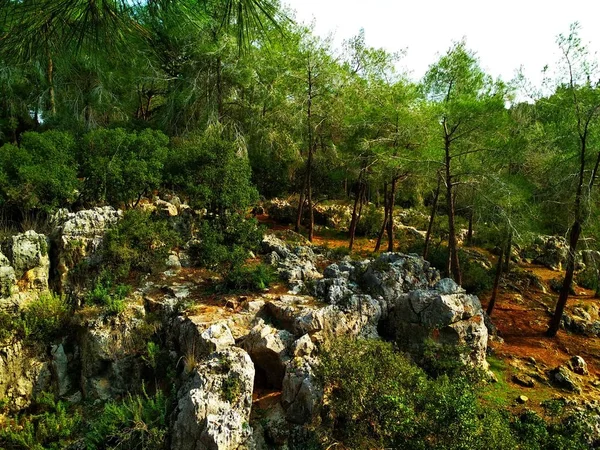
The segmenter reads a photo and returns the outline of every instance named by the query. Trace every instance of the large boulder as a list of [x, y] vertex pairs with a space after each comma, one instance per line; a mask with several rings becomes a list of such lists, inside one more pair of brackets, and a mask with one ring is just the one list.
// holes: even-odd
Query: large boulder
[[265, 324], [261, 320], [242, 341], [241, 347], [247, 351], [255, 365], [257, 376], [264, 378], [260, 381], [266, 386], [277, 389], [281, 388], [282, 381], [284, 377], [286, 365], [290, 359], [291, 347], [295, 339], [293, 334], [285, 330], [279, 330]]
[[248, 424], [252, 405], [252, 394], [255, 371], [249, 355], [243, 350], [237, 347], [231, 347], [225, 350], [213, 353], [207, 360], [196, 366], [192, 376], [178, 392], [177, 407], [173, 414], [171, 450], [232, 450], [248, 448], [251, 442], [252, 430]]
[[297, 213], [297, 206], [292, 205], [291, 203], [286, 200], [275, 198], [264, 204], [264, 207], [268, 214], [270, 218], [278, 222], [283, 223], [291, 223], [295, 222]]
[[272, 235], [264, 235], [262, 243], [262, 250], [266, 255], [266, 261], [271, 265], [275, 266], [280, 277], [289, 283], [291, 287], [298, 291], [309, 281], [321, 278], [321, 275], [315, 266], [316, 256], [311, 248], [307, 246], [299, 246], [291, 247], [281, 240]]
[[194, 316], [186, 318], [180, 316], [174, 319], [173, 328], [173, 337], [179, 349], [179, 353], [189, 360], [198, 362], [202, 360], [210, 354], [214, 352], [222, 351], [235, 344], [235, 340], [229, 327], [225, 322], [207, 323], [200, 318]]
[[129, 303], [124, 311], [116, 316], [107, 316], [102, 314], [92, 318], [81, 319], [79, 340], [81, 356], [81, 383], [84, 396], [89, 399], [96, 399], [107, 400], [115, 396], [121, 395], [139, 388], [143, 366], [140, 354], [145, 348], [147, 340], [147, 327], [144, 308], [137, 304]]
[[469, 347], [468, 362], [477, 367], [487, 368], [486, 356], [488, 333], [485, 323], [481, 304], [476, 296], [466, 294], [464, 290], [449, 279], [443, 279], [434, 288], [425, 290], [415, 290], [398, 296], [392, 304], [389, 314], [382, 327], [388, 336], [394, 338], [400, 347], [415, 355], [421, 355], [424, 349], [424, 345], [429, 338], [441, 344]]
[[565, 238], [560, 236], [545, 236], [537, 236], [531, 245], [525, 248], [523, 252], [525, 258], [532, 260], [534, 263], [542, 265], [552, 270], [560, 271], [566, 263], [568, 255], [568, 244]]
[[96, 208], [72, 213], [61, 211], [53, 219], [56, 225], [55, 236], [57, 251], [58, 291], [65, 293], [71, 292], [77, 287], [70, 273], [74, 268], [81, 264], [99, 262], [97, 252], [103, 240], [106, 231], [117, 223], [122, 216], [122, 212], [111, 207]]
[[24, 345], [21, 341], [16, 341], [7, 345], [3, 345], [0, 354], [0, 399], [6, 400], [8, 408], [16, 410], [27, 407], [36, 395], [51, 388], [51, 374], [49, 366], [43, 354], [38, 353], [35, 349]]
[[297, 357], [288, 365], [283, 382], [282, 393], [282, 404], [286, 412], [286, 419], [290, 422], [300, 425], [312, 422], [319, 412], [323, 397], [323, 391], [316, 378], [314, 368], [316, 360], [309, 357]]
[[4, 245], [10, 264], [14, 270], [14, 274], [19, 284], [20, 290], [28, 290], [43, 291], [48, 289], [48, 281], [49, 277], [50, 261], [48, 253], [49, 245], [49, 241], [47, 237], [32, 230], [12, 236]]
[[[6, 256], [0, 252], [0, 299], [7, 299], [9, 298], [18, 291], [16, 277], [14, 268], [10, 264], [10, 262]], [[0, 300], [0, 307], [5, 304], [5, 301]]]

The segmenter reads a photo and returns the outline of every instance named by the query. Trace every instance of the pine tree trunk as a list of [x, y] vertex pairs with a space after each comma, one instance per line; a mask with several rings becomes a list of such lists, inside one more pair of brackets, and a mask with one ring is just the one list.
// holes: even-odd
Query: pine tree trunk
[[434, 223], [437, 211], [437, 206], [440, 192], [441, 188], [441, 177], [438, 173], [438, 180], [431, 211], [430, 218], [424, 244], [423, 258], [427, 259], [428, 255], [431, 237]]
[[396, 193], [396, 189], [398, 178], [393, 176], [392, 180], [390, 192], [390, 196], [388, 202], [388, 220], [387, 224], [388, 242], [388, 247], [387, 252], [394, 252], [394, 239], [393, 216], [394, 208]]
[[312, 169], [313, 151], [314, 150], [310, 149], [307, 163], [307, 195], [309, 215], [309, 219], [308, 238], [311, 243], [314, 238], [314, 214], [312, 198]]
[[452, 277], [456, 283], [460, 285], [462, 282], [458, 254], [455, 224], [455, 218], [454, 197], [452, 176], [451, 171], [450, 139], [447, 135], [445, 142], [445, 150], [446, 156], [445, 160], [446, 180], [446, 195], [448, 214], [448, 253], [448, 275]]
[[513, 230], [511, 228], [508, 235], [508, 240], [506, 248], [505, 256], [504, 265], [503, 271], [506, 273], [509, 272], [512, 249]]
[[493, 288], [491, 297], [488, 305], [487, 312], [488, 316], [492, 316], [491, 315], [495, 306], [497, 296], [501, 277], [502, 273], [502, 266], [505, 246], [503, 244], [500, 249], [500, 253], [497, 260], [496, 269]]
[[379, 233], [374, 252], [378, 252], [380, 249], [382, 239], [386, 229], [387, 223], [389, 219], [388, 212], [388, 187], [387, 182], [384, 185], [384, 219]]
[[555, 337], [559, 329], [562, 318], [571, 288], [574, 276], [576, 253], [577, 246], [582, 227], [580, 221], [576, 220], [571, 229], [569, 243], [569, 249], [565, 276], [559, 295], [555, 311], [550, 323], [549, 329], [547, 331], [547, 335], [551, 337]]
[[470, 247], [472, 246], [473, 234], [473, 206], [470, 207], [469, 216], [468, 231], [467, 233], [466, 244], [469, 248]]

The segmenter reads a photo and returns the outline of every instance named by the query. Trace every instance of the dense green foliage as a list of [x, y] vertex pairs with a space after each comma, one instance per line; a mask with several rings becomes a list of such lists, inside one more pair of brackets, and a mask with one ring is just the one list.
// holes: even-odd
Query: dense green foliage
[[132, 210], [126, 212], [122, 220], [106, 233], [101, 251], [104, 264], [108, 266], [114, 275], [118, 278], [124, 278], [132, 271], [147, 273], [163, 264], [170, 250], [178, 244], [178, 234], [170, 228], [166, 220], [140, 210]]
[[[545, 420], [533, 411], [526, 410], [522, 415], [513, 417], [506, 410], [499, 410], [481, 404], [477, 396], [479, 387], [468, 379], [464, 370], [457, 370], [456, 364], [432, 366], [436, 376], [432, 378], [402, 355], [396, 352], [390, 344], [374, 340], [338, 340], [323, 354], [320, 375], [326, 394], [326, 408], [323, 423], [327, 441], [337, 440], [349, 448], [458, 449], [589, 449], [589, 434], [591, 430], [584, 415], [559, 413]], [[441, 356], [456, 363], [456, 354]]]
[[95, 449], [132, 449], [155, 450], [164, 448], [167, 429], [169, 398], [160, 390], [153, 395], [148, 395], [145, 391], [140, 395], [126, 397], [122, 402], [107, 402], [98, 418], [92, 421], [85, 436], [86, 448]]
[[55, 401], [53, 395], [45, 393], [39, 396], [35, 404], [28, 413], [21, 414], [10, 419], [0, 427], [0, 447], [15, 450], [56, 450], [63, 449], [75, 440], [81, 424], [81, 415], [76, 411], [70, 410], [65, 402]]

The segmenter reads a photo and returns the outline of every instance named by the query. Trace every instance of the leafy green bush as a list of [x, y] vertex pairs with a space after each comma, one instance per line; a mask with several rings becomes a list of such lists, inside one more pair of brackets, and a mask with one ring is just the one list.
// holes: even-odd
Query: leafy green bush
[[258, 200], [258, 194], [251, 182], [251, 171], [247, 156], [244, 151], [237, 147], [236, 143], [226, 139], [223, 128], [219, 125], [215, 125], [208, 128], [204, 134], [191, 135], [185, 139], [175, 139], [167, 167], [168, 178], [173, 189], [188, 197], [192, 208], [206, 208], [209, 213], [222, 217], [228, 213], [240, 212]]
[[114, 278], [109, 272], [105, 270], [99, 276], [92, 290], [87, 292], [85, 298], [85, 303], [98, 305], [104, 307], [107, 313], [113, 315], [117, 315], [125, 309], [125, 299], [131, 290], [131, 286], [123, 284], [115, 284]]
[[113, 129], [100, 128], [91, 132], [84, 136], [80, 156], [82, 174], [85, 178], [84, 195], [89, 202], [107, 202], [113, 205], [123, 204], [130, 205], [135, 205], [143, 195], [148, 193], [160, 186], [162, 180], [163, 168], [168, 156], [168, 137], [159, 131], [147, 129], [139, 132], [125, 130], [121, 128]]
[[463, 256], [460, 259], [462, 275], [462, 287], [466, 289], [468, 293], [479, 294], [491, 290], [493, 286], [495, 269], [487, 269], [483, 267], [476, 261], [471, 260], [467, 255], [465, 258], [464, 253], [459, 251], [459, 255]]
[[277, 280], [276, 271], [269, 265], [261, 263], [259, 264], [248, 264], [236, 265], [228, 272], [223, 281], [222, 288], [227, 291], [261, 291]]
[[68, 206], [76, 199], [79, 182], [77, 178], [77, 166], [75, 162], [75, 143], [73, 137], [66, 132], [48, 131], [43, 133], [29, 132], [22, 135], [20, 146], [6, 144], [0, 148], [0, 204], [6, 204], [14, 206], [23, 211], [38, 209], [50, 211], [58, 207]]
[[586, 269], [580, 272], [575, 275], [575, 282], [580, 286], [584, 288], [594, 290], [596, 294], [596, 296], [600, 295], [600, 272], [596, 269], [592, 267], [586, 267]]
[[63, 334], [70, 319], [70, 308], [65, 297], [52, 293], [43, 293], [28, 304], [22, 314], [21, 325], [24, 336], [27, 340], [45, 343]]
[[155, 269], [163, 264], [170, 250], [179, 243], [179, 238], [176, 232], [171, 229], [166, 219], [160, 218], [139, 210], [131, 210], [126, 212], [122, 220], [106, 233], [101, 251], [103, 263], [108, 266], [117, 278], [124, 278], [132, 271], [148, 273]]
[[378, 208], [374, 205], [370, 204], [364, 207], [359, 221], [356, 228], [356, 234], [362, 236], [373, 237], [377, 236], [381, 228], [384, 216], [382, 208]]
[[196, 239], [190, 244], [189, 253], [194, 263], [200, 266], [220, 270], [229, 269], [241, 261], [245, 260], [249, 251], [254, 251], [259, 247], [263, 234], [263, 228], [258, 226], [258, 222], [254, 219], [245, 219], [239, 215], [235, 214], [228, 217], [225, 222], [205, 220], [200, 224]]
[[[343, 339], [332, 342], [322, 355], [318, 376], [324, 389], [326, 406], [322, 415], [322, 438], [325, 443], [340, 442], [345, 448], [362, 449], [374, 448], [487, 450], [492, 449], [584, 449], [590, 447], [591, 430], [588, 419], [581, 414], [561, 415], [547, 422], [531, 410], [517, 417], [504, 410], [497, 410], [488, 405], [482, 406], [478, 398], [478, 385], [451, 364], [444, 363], [434, 371], [437, 378], [431, 378], [387, 343], [374, 340], [357, 340]], [[453, 354], [441, 355], [446, 360], [453, 358]]]
[[0, 425], [0, 448], [19, 450], [57, 450], [67, 448], [76, 435], [82, 418], [77, 411], [70, 411], [67, 404], [62, 402], [56, 402], [51, 394], [44, 393], [39, 396], [30, 413], [19, 415], [15, 417], [9, 417], [7, 421]]
[[132, 449], [155, 450], [164, 448], [165, 437], [167, 432], [167, 411], [170, 399], [160, 390], [152, 396], [147, 395], [145, 391], [140, 395], [134, 396], [130, 395], [120, 402], [111, 401], [105, 404], [103, 412], [90, 424], [88, 432], [84, 438], [88, 449]]

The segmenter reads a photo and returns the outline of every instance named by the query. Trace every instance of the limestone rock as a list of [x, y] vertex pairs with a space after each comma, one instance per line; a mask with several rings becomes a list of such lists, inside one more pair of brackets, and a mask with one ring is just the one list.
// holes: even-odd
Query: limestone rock
[[589, 374], [586, 361], [580, 356], [574, 356], [568, 361], [568, 366], [570, 370], [579, 375], [585, 375]]
[[264, 235], [262, 243], [262, 249], [266, 256], [266, 261], [277, 268], [279, 276], [290, 284], [299, 283], [302, 285], [307, 281], [322, 278], [314, 263], [315, 261], [315, 255], [311, 248], [306, 246], [298, 246], [291, 248], [281, 240], [272, 235]]
[[80, 325], [82, 329], [79, 338], [81, 353], [81, 374], [83, 393], [86, 398], [106, 400], [110, 398], [139, 388], [143, 363], [139, 357], [140, 352], [145, 349], [146, 340], [140, 333], [145, 324], [145, 312], [143, 307], [130, 302], [124, 312], [114, 317], [101, 316], [91, 319], [84, 320]]
[[50, 262], [48, 252], [49, 246], [49, 242], [47, 237], [32, 230], [12, 236], [5, 245], [10, 264], [14, 270], [14, 274], [20, 285], [23, 290], [30, 290], [43, 291], [48, 289], [48, 285]]
[[48, 363], [45, 359], [43, 354], [38, 354], [33, 348], [29, 348], [23, 345], [21, 341], [16, 342], [3, 346], [0, 352], [0, 398], [7, 400], [9, 408], [16, 410], [27, 407], [31, 402], [32, 398], [39, 393], [50, 390], [51, 377]]
[[286, 412], [286, 417], [288, 421], [296, 424], [300, 424], [310, 423], [319, 411], [323, 396], [323, 392], [316, 379], [313, 368], [314, 360], [307, 358], [295, 358], [287, 367], [282, 388], [282, 404]]
[[89, 263], [98, 262], [97, 252], [103, 240], [104, 234], [119, 221], [122, 216], [122, 212], [111, 207], [98, 207], [93, 209], [80, 211], [76, 213], [62, 213], [54, 217], [53, 221], [57, 225], [54, 233], [57, 247], [57, 269], [59, 276], [58, 290], [63, 293], [72, 292], [76, 287], [68, 273], [79, 264], [85, 262]]
[[210, 354], [216, 351], [222, 351], [235, 344], [235, 340], [228, 325], [224, 322], [220, 322], [209, 324], [193, 316], [188, 318], [179, 317], [175, 319], [174, 330], [175, 336], [179, 349], [179, 353], [185, 357], [193, 357], [195, 361], [201, 361]]
[[450, 289], [450, 282], [446, 281], [439, 285], [441, 289], [417, 290], [398, 296], [390, 310], [389, 317], [383, 324], [387, 334], [395, 339], [401, 347], [418, 356], [423, 351], [423, 345], [427, 339], [432, 338], [441, 344], [460, 345], [465, 345], [470, 348], [469, 361], [475, 366], [487, 368], [486, 353], [488, 333], [484, 320], [481, 304], [476, 296], [468, 295], [457, 285]]
[[563, 366], [559, 366], [550, 372], [550, 378], [553, 383], [559, 387], [577, 393], [581, 393], [582, 389], [580, 384], [567, 367]]
[[249, 355], [243, 350], [237, 347], [230, 347], [225, 350], [213, 353], [209, 359], [197, 366], [191, 379], [179, 390], [176, 410], [173, 415], [172, 438], [171, 449], [176, 450], [235, 450], [248, 448], [253, 430], [248, 425], [252, 402], [252, 393], [255, 371]]
[[270, 326], [263, 323], [258, 323], [244, 339], [240, 346], [247, 351], [254, 363], [258, 375], [265, 378], [264, 380], [269, 387], [280, 389], [285, 372], [286, 365], [290, 358], [290, 350], [294, 340], [294, 336], [289, 332], [285, 330], [278, 330]]
[[[6, 256], [0, 252], [0, 298], [4, 299], [8, 298], [14, 294], [18, 291], [16, 277], [14, 268], [10, 264], [10, 262]], [[1, 306], [4, 302], [0, 301]]]

